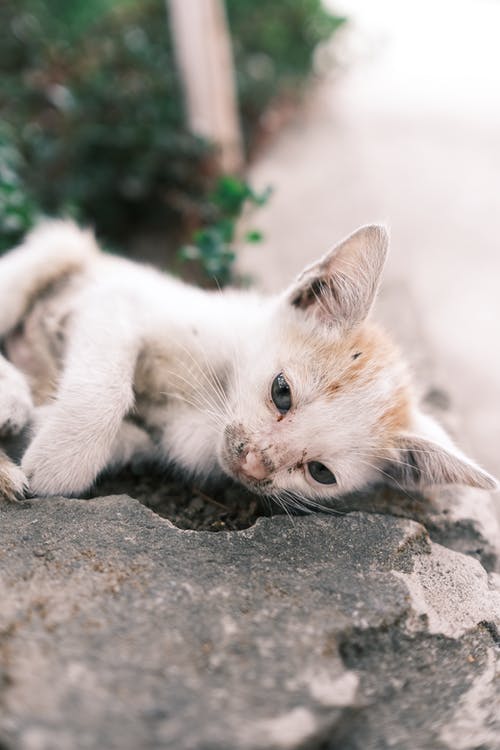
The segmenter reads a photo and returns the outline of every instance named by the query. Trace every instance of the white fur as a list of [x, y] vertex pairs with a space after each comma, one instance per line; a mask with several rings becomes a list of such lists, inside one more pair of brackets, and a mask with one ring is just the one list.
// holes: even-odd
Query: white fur
[[[368, 364], [369, 383], [347, 387], [333, 399], [324, 394], [324, 387], [337, 373], [340, 379], [351, 358], [350, 352], [328, 362], [327, 372], [316, 353], [341, 345], [349, 331], [362, 323], [373, 301], [388, 242], [380, 227], [362, 229], [311, 269], [286, 294], [278, 298], [264, 298], [250, 292], [207, 292], [191, 287], [153, 269], [99, 253], [92, 235], [62, 221], [43, 225], [21, 247], [0, 260], [0, 336], [6, 337], [29, 313], [29, 299], [66, 272], [78, 278], [65, 325], [66, 347], [53, 404], [39, 410], [32, 440], [21, 464], [33, 492], [39, 494], [79, 494], [88, 488], [103, 469], [145, 454], [174, 462], [189, 473], [205, 475], [222, 470], [259, 491], [287, 498], [287, 492], [312, 498], [327, 497], [364, 486], [380, 477], [382, 462], [388, 460], [387, 436], [377, 433], [376, 426], [398, 387], [406, 387], [405, 368], [398, 358], [390, 357], [382, 368]], [[20, 404], [27, 403], [24, 379], [17, 373], [0, 392], [0, 423], [23, 411]], [[282, 418], [269, 396], [272, 380], [284, 371], [293, 393], [293, 407]], [[306, 469], [309, 461], [321, 461], [337, 475], [337, 485], [327, 487], [314, 481]], [[328, 293], [311, 305], [306, 289], [317, 274], [328, 275]], [[303, 304], [289, 301], [303, 293]], [[13, 367], [4, 361], [3, 370], [12, 374]], [[13, 404], [2, 417], [2, 404]], [[22, 426], [26, 414], [15, 421]]]
[[99, 253], [99, 249], [91, 232], [81, 230], [70, 222], [47, 222], [42, 224], [28, 236], [23, 245], [2, 258], [0, 280], [0, 337], [16, 325], [23, 317], [26, 302], [29, 298], [34, 284], [38, 279], [56, 277], [61, 273], [61, 269], [82, 267]]
[[0, 450], [0, 500], [15, 501], [22, 499], [25, 495], [28, 489], [28, 484], [24, 473], [16, 464], [9, 460], [4, 453]]
[[18, 434], [29, 422], [33, 414], [33, 404], [28, 383], [22, 373], [3, 357], [0, 355], [0, 434]]

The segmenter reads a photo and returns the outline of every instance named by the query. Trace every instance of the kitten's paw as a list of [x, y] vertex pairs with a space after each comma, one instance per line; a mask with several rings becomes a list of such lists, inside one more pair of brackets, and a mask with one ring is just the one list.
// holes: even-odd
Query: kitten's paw
[[0, 463], [0, 501], [17, 502], [25, 498], [28, 492], [28, 482], [26, 477], [21, 468], [9, 460], [5, 460]]
[[29, 448], [22, 461], [21, 468], [25, 475], [32, 494], [35, 496], [43, 496], [64, 495], [67, 491], [67, 477], [61, 476], [61, 472], [62, 467], [55, 462], [52, 462], [48, 455], [38, 455]]
[[22, 377], [14, 380], [9, 379], [7, 383], [2, 378], [0, 381], [0, 436], [13, 435], [19, 434], [22, 430], [32, 419], [34, 408], [30, 392], [27, 384]]
[[50, 496], [61, 495], [72, 496], [85, 490], [91, 485], [94, 477], [84, 475], [84, 462], [76, 449], [69, 451], [56, 438], [52, 440], [40, 439], [47, 437], [42, 429], [28, 448], [22, 460], [21, 467], [27, 478], [31, 492], [36, 496]]

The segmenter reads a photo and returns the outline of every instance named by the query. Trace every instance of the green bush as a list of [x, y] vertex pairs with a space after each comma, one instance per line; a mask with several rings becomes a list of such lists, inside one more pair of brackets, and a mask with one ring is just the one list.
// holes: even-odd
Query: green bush
[[3, 74], [0, 86], [0, 114], [16, 131], [16, 144], [24, 158], [23, 174], [41, 208], [48, 213], [76, 212], [84, 219], [92, 221], [105, 236], [121, 239], [135, 223], [147, 224], [159, 211], [172, 218], [181, 213], [197, 212], [212, 179], [211, 150], [209, 145], [186, 132], [179, 83], [174, 67], [163, 0], [141, 0], [140, 4], [104, 0], [64, 3], [59, 0], [24, 0], [23, 4], [7, 0], [0, 13], [0, 55]]
[[[263, 206], [267, 201], [270, 194], [269, 188], [259, 195], [245, 182], [232, 176], [222, 176], [217, 182], [214, 191], [207, 196], [208, 201], [214, 211], [208, 226], [199, 229], [194, 232], [191, 243], [182, 247], [180, 251], [180, 259], [186, 261], [194, 261], [199, 264], [209, 279], [215, 279], [217, 284], [224, 285], [230, 281], [232, 265], [236, 257], [234, 245], [237, 221], [246, 206]], [[258, 230], [248, 230], [245, 237], [246, 242], [258, 242], [262, 239]]]
[[0, 252], [14, 246], [25, 232], [31, 228], [36, 220], [38, 213], [34, 202], [30, 197], [27, 189], [20, 176], [22, 168], [22, 157], [15, 147], [13, 135], [5, 127], [0, 129]]
[[[47, 214], [71, 214], [94, 225], [108, 241], [123, 244], [132, 231], [159, 223], [179, 235], [202, 231], [194, 245], [219, 219], [218, 207], [213, 203], [218, 178], [212, 146], [186, 131], [182, 94], [174, 60], [164, 0], [4, 0], [0, 5], [0, 119], [10, 127], [17, 185], [28, 185], [31, 198], [26, 198], [25, 220], [18, 217], [19, 234], [27, 225], [34, 205]], [[274, 96], [299, 84], [310, 70], [314, 47], [337, 27], [340, 22], [321, 9], [320, 0], [269, 0], [263, 4], [252, 0], [226, 0], [235, 53], [239, 97], [246, 143], [253, 143], [262, 113]], [[7, 223], [2, 212], [0, 227], [3, 245], [15, 235], [12, 216]]]
[[301, 90], [311, 71], [314, 52], [319, 43], [326, 41], [345, 21], [344, 17], [333, 15], [324, 9], [320, 0], [271, 0], [261, 3], [250, 0], [226, 0], [227, 13], [232, 33], [240, 112], [247, 148], [251, 149], [258, 135], [263, 112], [277, 96], [294, 95]]

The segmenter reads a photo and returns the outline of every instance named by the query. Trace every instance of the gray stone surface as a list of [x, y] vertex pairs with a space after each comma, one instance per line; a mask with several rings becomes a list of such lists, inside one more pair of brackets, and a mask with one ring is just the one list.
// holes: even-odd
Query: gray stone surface
[[28, 506], [5, 506], [0, 509], [0, 747], [4, 750], [70, 750], [82, 748], [234, 750], [250, 748], [374, 749], [393, 747], [403, 750], [454, 748], [492, 750], [500, 747], [498, 656], [500, 613], [499, 577], [486, 572], [477, 560], [432, 542], [421, 524], [387, 515], [360, 513], [265, 519], [246, 531], [217, 533], [181, 531], [128, 497], [122, 496], [87, 501], [59, 499], [35, 500]]

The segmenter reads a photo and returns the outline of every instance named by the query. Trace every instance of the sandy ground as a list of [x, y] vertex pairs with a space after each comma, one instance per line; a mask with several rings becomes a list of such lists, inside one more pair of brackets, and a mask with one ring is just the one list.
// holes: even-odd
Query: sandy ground
[[362, 0], [348, 0], [335, 4], [353, 20], [336, 47], [339, 60], [338, 68], [310, 93], [308, 106], [287, 126], [252, 169], [251, 179], [257, 188], [270, 184], [276, 189], [269, 206], [254, 218], [267, 237], [263, 246], [246, 248], [241, 263], [268, 289], [278, 288], [302, 267], [359, 225], [376, 221], [387, 222], [392, 232], [392, 251], [385, 278], [386, 287], [401, 284], [416, 304], [423, 332], [464, 425], [462, 442], [488, 470], [500, 477], [500, 351], [498, 329], [500, 317], [500, 235], [500, 48], [496, 37], [500, 22], [500, 3], [490, 1], [404, 3], [386, 0], [375, 4]]

